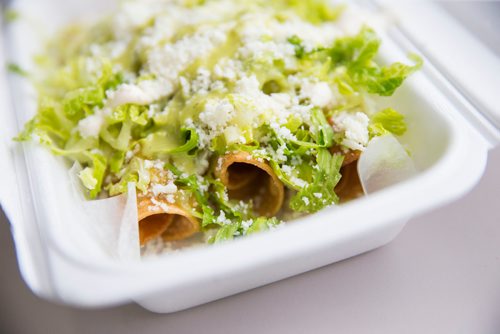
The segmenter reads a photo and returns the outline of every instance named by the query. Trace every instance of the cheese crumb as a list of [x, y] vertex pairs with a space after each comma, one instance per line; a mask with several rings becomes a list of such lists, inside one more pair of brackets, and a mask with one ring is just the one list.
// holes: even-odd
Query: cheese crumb
[[221, 210], [219, 215], [216, 220], [219, 223], [223, 225], [227, 225], [231, 224], [231, 220], [227, 218], [226, 217], [225, 212]]
[[224, 126], [232, 119], [234, 110], [234, 106], [230, 103], [228, 99], [218, 100], [213, 99], [206, 102], [204, 111], [200, 113], [199, 117], [202, 122], [206, 125], [212, 130], [220, 130]]
[[345, 137], [342, 141], [342, 145], [353, 150], [364, 150], [368, 143], [369, 139], [369, 130], [368, 132], [369, 118], [365, 113], [359, 111], [354, 113], [350, 112], [342, 112], [332, 117], [333, 127], [336, 132], [345, 132]]
[[305, 98], [309, 99], [312, 104], [318, 107], [322, 108], [326, 107], [332, 103], [334, 99], [334, 94], [328, 83], [324, 82], [315, 83], [307, 82], [303, 82], [301, 89], [301, 98]]
[[174, 181], [169, 181], [168, 183], [164, 185], [160, 184], [156, 184], [152, 185], [152, 190], [154, 195], [157, 196], [160, 194], [175, 194], [173, 193], [177, 192], [177, 186], [172, 182]]
[[99, 137], [100, 130], [105, 122], [105, 117], [111, 113], [111, 110], [107, 108], [101, 109], [95, 109], [94, 114], [90, 115], [83, 119], [78, 122], [77, 128], [80, 134], [83, 138], [94, 137]]
[[104, 120], [102, 116], [98, 114], [94, 114], [94, 115], [87, 116], [87, 117], [79, 121], [78, 126], [78, 130], [80, 134], [83, 138], [92, 137], [98, 137], [102, 126], [104, 122]]

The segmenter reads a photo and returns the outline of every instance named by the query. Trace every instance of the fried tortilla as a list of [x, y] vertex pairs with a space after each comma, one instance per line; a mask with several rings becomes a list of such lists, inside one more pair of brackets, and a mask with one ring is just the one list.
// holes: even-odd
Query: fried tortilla
[[230, 199], [246, 201], [252, 201], [254, 211], [261, 216], [272, 217], [281, 209], [284, 199], [284, 185], [278, 178], [268, 163], [261, 159], [257, 159], [247, 152], [238, 152], [234, 153], [229, 153], [220, 158], [222, 160], [216, 173], [222, 182], [228, 188], [228, 194]]

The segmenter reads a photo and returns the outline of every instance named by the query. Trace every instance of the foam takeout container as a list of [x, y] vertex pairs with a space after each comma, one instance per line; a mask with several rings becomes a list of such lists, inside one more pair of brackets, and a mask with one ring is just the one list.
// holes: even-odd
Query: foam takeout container
[[[401, 60], [410, 51], [424, 55], [425, 67], [408, 80], [389, 101], [408, 117], [409, 131], [400, 140], [411, 152], [419, 173], [410, 179], [339, 207], [325, 210], [297, 221], [271, 233], [265, 233], [216, 246], [202, 247], [135, 262], [123, 262], [99, 253], [99, 246], [83, 251], [80, 245], [89, 241], [85, 231], [79, 228], [75, 214], [59, 204], [57, 199], [68, 195], [66, 189], [53, 180], [67, 177], [67, 166], [44, 149], [29, 143], [21, 145], [11, 141], [36, 107], [35, 94], [22, 78], [0, 73], [0, 168], [0, 198], [2, 206], [10, 221], [20, 269], [24, 280], [37, 295], [56, 301], [82, 307], [100, 307], [134, 301], [154, 312], [171, 312], [188, 308], [266, 284], [359, 254], [386, 244], [395, 238], [410, 218], [462, 196], [473, 187], [482, 175], [486, 163], [488, 150], [500, 141], [500, 108], [496, 100], [500, 85], [500, 61], [437, 5], [430, 3], [386, 3], [382, 1], [370, 3], [366, 10], [383, 15], [384, 23], [380, 33], [383, 39], [382, 58]], [[82, 14], [106, 10], [110, 4], [105, 1], [64, 1], [50, 0], [40, 1], [19, 0], [13, 5], [30, 19], [3, 26], [1, 56], [21, 64], [29, 61], [40, 33], [33, 27], [42, 22], [41, 30], [72, 20]]]

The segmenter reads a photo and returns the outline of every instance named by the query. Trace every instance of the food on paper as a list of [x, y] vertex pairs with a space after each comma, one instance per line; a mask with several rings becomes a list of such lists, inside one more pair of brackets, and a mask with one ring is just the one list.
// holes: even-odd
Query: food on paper
[[376, 58], [381, 41], [374, 30], [364, 25], [348, 24], [354, 17], [346, 6], [318, 0], [301, 1], [283, 0], [260, 1], [226, 0], [152, 0], [148, 1], [124, 1], [117, 13], [96, 23], [74, 25], [60, 32], [49, 44], [45, 53], [37, 58], [39, 69], [34, 76], [39, 94], [39, 110], [19, 136], [19, 140], [37, 140], [53, 152], [83, 166], [78, 175], [89, 199], [113, 197], [127, 192], [130, 182], [136, 185], [140, 245], [161, 238], [167, 241], [182, 240], [210, 230], [210, 242], [218, 242], [278, 227], [284, 218], [312, 213], [362, 195], [356, 163], [373, 138], [387, 134], [403, 135], [407, 127], [403, 115], [391, 108], [379, 109], [373, 101], [374, 96], [389, 96], [422, 64], [418, 57], [413, 57], [414, 66], [401, 63], [383, 64]]

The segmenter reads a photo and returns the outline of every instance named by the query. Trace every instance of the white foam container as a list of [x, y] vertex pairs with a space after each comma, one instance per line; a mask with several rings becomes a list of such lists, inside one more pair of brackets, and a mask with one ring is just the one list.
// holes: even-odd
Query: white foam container
[[[342, 260], [387, 244], [396, 237], [410, 218], [456, 199], [471, 189], [481, 177], [486, 164], [488, 150], [500, 141], [500, 110], [492, 101], [499, 92], [500, 82], [492, 73], [500, 73], [500, 61], [444, 12], [431, 3], [386, 5], [381, 2], [371, 10], [390, 12], [383, 38], [382, 59], [404, 59], [409, 50], [426, 56], [424, 69], [408, 80], [387, 103], [405, 113], [410, 129], [400, 141], [409, 148], [419, 171], [414, 178], [334, 209], [328, 209], [295, 222], [277, 231], [244, 238], [220, 245], [198, 248], [143, 261], [123, 263], [99, 253], [99, 246], [85, 253], [79, 252], [78, 243], [85, 238], [84, 232], [66, 228], [73, 214], [58, 205], [57, 196], [67, 196], [68, 188], [56, 186], [54, 180], [65, 177], [67, 166], [44, 150], [33, 144], [16, 145], [10, 141], [35, 107], [33, 95], [20, 78], [12, 77], [7, 82], [5, 73], [0, 73], [0, 125], [2, 129], [0, 147], [0, 201], [11, 223], [21, 273], [27, 284], [37, 295], [62, 303], [83, 307], [101, 307], [134, 301], [154, 312], [174, 312], [241, 292]], [[41, 22], [59, 23], [63, 12], [65, 21], [80, 13], [107, 6], [101, 1], [67, 1], [45, 0], [43, 11], [37, 11], [37, 1], [18, 1], [17, 6], [35, 16], [39, 13]], [[9, 57], [22, 64], [30, 54], [30, 40], [34, 33], [13, 24], [6, 33]], [[458, 35], [461, 39], [460, 51], [448, 39]], [[418, 16], [427, 18], [429, 24], [424, 26], [413, 19]], [[434, 24], [439, 25], [440, 29], [428, 29]], [[470, 73], [468, 64], [474, 64], [474, 70]], [[54, 17], [46, 17], [51, 11]]]

